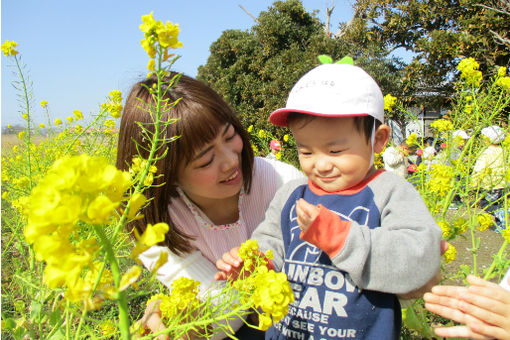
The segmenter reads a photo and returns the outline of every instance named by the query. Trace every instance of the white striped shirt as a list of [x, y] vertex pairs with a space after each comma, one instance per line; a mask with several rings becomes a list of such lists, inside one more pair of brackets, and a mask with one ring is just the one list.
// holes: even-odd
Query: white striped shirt
[[[172, 220], [178, 228], [186, 233], [195, 237], [191, 244], [213, 263], [222, 256], [224, 252], [230, 251], [234, 247], [239, 246], [250, 237], [253, 231], [263, 219], [265, 212], [278, 188], [290, 180], [303, 176], [297, 169], [285, 163], [277, 161], [255, 157], [251, 193], [242, 195], [239, 200], [239, 219], [236, 223], [208, 228], [197, 219], [181, 197], [173, 198], [169, 207], [169, 212]], [[198, 207], [194, 206], [207, 225], [214, 225], [210, 220]], [[188, 204], [194, 204], [188, 200]]]

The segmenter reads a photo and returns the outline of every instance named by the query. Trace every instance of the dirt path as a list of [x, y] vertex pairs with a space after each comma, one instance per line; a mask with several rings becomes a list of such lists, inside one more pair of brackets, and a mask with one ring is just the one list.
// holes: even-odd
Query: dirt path
[[[502, 235], [492, 230], [486, 230], [482, 232], [476, 230], [474, 233], [475, 238], [480, 238], [480, 245], [477, 254], [477, 263], [478, 275], [480, 276], [483, 270], [489, 267], [493, 260], [493, 257], [499, 250], [504, 241]], [[455, 275], [459, 269], [460, 264], [465, 264], [473, 268], [473, 254], [471, 250], [473, 246], [470, 233], [468, 232], [462, 234], [466, 237], [457, 236], [457, 238], [451, 242], [455, 247], [457, 251], [457, 255], [455, 260], [445, 266], [447, 275]], [[444, 282], [443, 284], [462, 284], [462, 279], [451, 279]]]

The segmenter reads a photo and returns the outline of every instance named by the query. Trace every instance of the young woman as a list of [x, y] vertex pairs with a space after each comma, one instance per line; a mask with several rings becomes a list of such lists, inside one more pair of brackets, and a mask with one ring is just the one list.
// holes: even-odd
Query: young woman
[[[176, 106], [165, 112], [165, 119], [178, 119], [172, 124], [167, 126], [166, 137], [180, 136], [177, 140], [167, 144], [167, 155], [157, 163], [158, 172], [154, 177], [154, 184], [145, 194], [153, 199], [143, 212], [144, 218], [133, 222], [129, 227], [136, 228], [141, 234], [149, 223], [165, 222], [171, 227], [163, 243], [152, 247], [139, 257], [148, 270], [153, 268], [162, 252], [168, 252], [168, 262], [157, 271], [157, 278], [168, 287], [174, 279], [183, 276], [201, 281], [201, 291], [214, 285], [215, 262], [225, 252], [248, 239], [255, 228], [263, 219], [265, 211], [278, 188], [287, 181], [304, 176], [290, 164], [254, 156], [248, 135], [234, 112], [216, 92], [202, 82], [183, 75], [174, 86], [167, 89], [166, 96], [170, 103], [180, 98]], [[126, 171], [140, 150], [142, 158], [148, 158], [144, 149], [149, 143], [143, 137], [138, 123], [151, 124], [151, 117], [148, 108], [155, 103], [148, 90], [158, 81], [154, 76], [134, 85], [126, 101], [120, 127], [117, 161], [117, 167]], [[177, 74], [171, 73], [166, 81], [171, 80]]]

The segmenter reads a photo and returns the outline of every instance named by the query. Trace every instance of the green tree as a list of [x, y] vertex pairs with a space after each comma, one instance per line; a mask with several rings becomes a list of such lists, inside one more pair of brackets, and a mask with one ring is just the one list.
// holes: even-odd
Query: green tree
[[456, 66], [461, 57], [474, 57], [481, 65], [481, 70], [485, 73], [495, 73], [495, 65], [505, 66], [509, 64], [510, 52], [509, 46], [510, 10], [509, 0], [495, 0], [489, 1], [471, 0], [358, 0], [355, 6], [355, 14], [352, 21], [341, 27], [337, 35], [354, 42], [370, 39], [374, 40], [390, 52], [400, 49], [405, 49], [413, 54], [412, 59], [401, 72], [401, 87], [404, 100], [407, 104], [442, 106], [453, 91], [453, 81], [457, 75]]
[[332, 39], [326, 34], [323, 26], [314, 15], [306, 12], [301, 2], [296, 0], [277, 1], [266, 11], [262, 11], [251, 31], [227, 30], [210, 47], [211, 54], [206, 64], [199, 68], [197, 78], [208, 83], [224, 97], [239, 113], [244, 126], [253, 125], [255, 129], [266, 129], [280, 138], [286, 131], [271, 126], [268, 119], [269, 114], [274, 110], [285, 105], [286, 99], [294, 83], [305, 73], [318, 64], [317, 55], [327, 54], [338, 60], [349, 52], [341, 41]]
[[[283, 106], [292, 87], [301, 76], [319, 63], [317, 57], [321, 54], [328, 54], [336, 61], [346, 55], [352, 56], [356, 64], [362, 67], [378, 81], [384, 93], [400, 96], [400, 71], [404, 65], [391, 55], [379, 41], [367, 35], [368, 29], [362, 21], [356, 21], [360, 26], [344, 37], [333, 37], [314, 14], [306, 12], [300, 0], [275, 1], [269, 9], [261, 13], [251, 31], [227, 30], [210, 47], [211, 54], [206, 64], [198, 69], [198, 79], [207, 82], [225, 98], [240, 115], [242, 122], [247, 127], [253, 125], [256, 130], [263, 129], [280, 139], [286, 130], [274, 127], [269, 123], [268, 116], [274, 110]], [[403, 118], [398, 116], [398, 112], [392, 112], [392, 118], [403, 122]]]

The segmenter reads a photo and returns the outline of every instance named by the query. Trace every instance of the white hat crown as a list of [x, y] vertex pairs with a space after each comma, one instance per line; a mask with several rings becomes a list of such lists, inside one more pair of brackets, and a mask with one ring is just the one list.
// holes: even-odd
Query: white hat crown
[[359, 67], [348, 64], [324, 64], [316, 67], [299, 79], [290, 92], [285, 108], [277, 110], [271, 114], [270, 119], [273, 124], [286, 127], [288, 114], [292, 112], [298, 112], [312, 115], [330, 117], [355, 116], [371, 116], [384, 123], [384, 101], [382, 93], [377, 83], [369, 74]]

